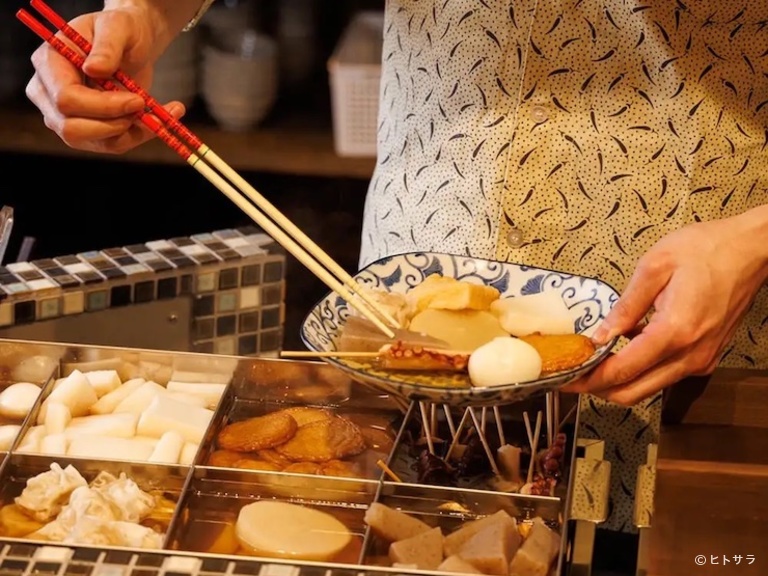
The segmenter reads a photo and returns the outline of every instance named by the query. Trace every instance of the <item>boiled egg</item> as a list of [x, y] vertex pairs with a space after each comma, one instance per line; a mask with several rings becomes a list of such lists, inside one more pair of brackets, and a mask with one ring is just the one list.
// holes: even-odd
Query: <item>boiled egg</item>
[[542, 360], [536, 349], [528, 343], [513, 337], [497, 337], [475, 350], [470, 356], [468, 364], [468, 370], [471, 383], [475, 386], [480, 387], [498, 386], [526, 382], [538, 379], [542, 370]]

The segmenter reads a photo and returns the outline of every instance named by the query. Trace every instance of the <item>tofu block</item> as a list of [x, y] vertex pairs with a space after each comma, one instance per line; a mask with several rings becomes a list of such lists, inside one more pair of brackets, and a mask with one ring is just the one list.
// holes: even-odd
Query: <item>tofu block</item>
[[73, 438], [68, 447], [67, 456], [72, 457], [112, 460], [135, 461], [147, 461], [154, 449], [146, 443], [132, 439], [84, 435]]
[[197, 383], [205, 384], [207, 383], [226, 384], [231, 380], [232, 372], [228, 371], [224, 371], [220, 373], [202, 372], [183, 370], [174, 370], [171, 375], [169, 381], [198, 384]]
[[495, 576], [507, 576], [509, 569], [510, 561], [519, 548], [522, 539], [518, 530], [515, 520], [507, 517], [493, 515], [496, 521], [488, 524], [476, 533], [460, 547], [458, 555], [465, 561], [469, 563], [482, 573]]
[[405, 564], [415, 564], [420, 570], [435, 570], [443, 561], [443, 536], [440, 528], [436, 527], [412, 537], [392, 543], [389, 548], [389, 556], [392, 563]]
[[118, 388], [113, 391], [108, 393], [99, 399], [90, 409], [90, 413], [95, 415], [100, 414], [109, 414], [113, 413], [116, 407], [124, 400], [144, 384], [145, 380], [141, 378], [137, 378], [125, 382]]
[[166, 432], [172, 430], [178, 432], [187, 441], [200, 444], [214, 414], [212, 410], [186, 404], [172, 398], [166, 394], [157, 394], [148, 408], [144, 411], [139, 420], [136, 434], [159, 438]]
[[389, 543], [410, 538], [429, 531], [432, 527], [415, 517], [380, 503], [374, 502], [369, 507], [365, 514], [364, 520], [371, 528], [376, 535]]
[[458, 554], [461, 547], [473, 536], [482, 529], [503, 519], [514, 521], [512, 517], [504, 511], [501, 510], [493, 514], [474, 521], [465, 523], [458, 529], [445, 537], [444, 546], [444, 553], [445, 557], [449, 557]]
[[206, 400], [208, 408], [215, 409], [226, 390], [227, 384], [211, 383], [197, 383], [170, 381], [167, 385], [167, 389], [172, 392], [178, 392], [202, 397]]
[[143, 442], [149, 446], [154, 450], [154, 449], [158, 442], [160, 438], [155, 438], [139, 435], [135, 435], [134, 440]]
[[57, 434], [49, 434], [42, 438], [40, 445], [40, 453], [45, 455], [60, 456], [66, 456], [69, 442], [63, 433], [59, 433]]
[[183, 447], [180, 456], [178, 464], [185, 466], [190, 466], [194, 461], [196, 455], [199, 449], [199, 444], [188, 442], [186, 442]]
[[67, 438], [72, 439], [78, 436], [102, 436], [122, 438], [133, 438], [136, 433], [136, 429], [139, 417], [135, 414], [129, 413], [116, 413], [118, 414], [96, 415], [92, 415], [73, 419], [64, 431]]
[[512, 559], [509, 568], [509, 576], [547, 576], [551, 565], [559, 551], [561, 537], [547, 526], [540, 518], [534, 518], [531, 530], [522, 545]]
[[160, 439], [157, 443], [149, 459], [149, 462], [165, 464], [178, 464], [185, 442], [183, 437], [178, 432], [171, 430], [162, 435]]
[[0, 428], [0, 451], [6, 451], [10, 450], [21, 429], [21, 425], [2, 425]]
[[47, 411], [47, 406], [54, 402], [58, 402], [67, 406], [73, 418], [88, 414], [89, 410], [98, 400], [98, 398], [95, 391], [84, 374], [77, 370], [75, 370], [57, 387], [53, 390], [43, 403], [38, 418], [38, 424], [44, 423]]
[[94, 389], [99, 399], [108, 393], [113, 391], [122, 385], [122, 382], [118, 373], [116, 370], [99, 370], [86, 372], [85, 375], [91, 385]]
[[459, 555], [455, 555], [447, 558], [438, 566], [437, 571], [442, 572], [449, 572], [469, 574], [483, 574], [471, 564], [465, 561]]
[[146, 381], [137, 389], [129, 395], [117, 405], [113, 411], [115, 413], [131, 413], [139, 415], [145, 411], [157, 395], [166, 393], [165, 388], [154, 382], [150, 381]]
[[66, 428], [70, 423], [72, 418], [69, 408], [61, 402], [50, 402], [47, 407], [46, 414], [43, 425], [45, 426], [46, 432], [47, 435], [51, 435], [63, 433]]

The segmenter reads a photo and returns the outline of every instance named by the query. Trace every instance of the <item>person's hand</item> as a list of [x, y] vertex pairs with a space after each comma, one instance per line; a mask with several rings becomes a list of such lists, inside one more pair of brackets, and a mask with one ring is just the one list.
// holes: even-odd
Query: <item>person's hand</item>
[[[585, 378], [567, 387], [567, 391], [593, 394], [619, 404], [632, 405], [689, 376], [709, 374], [715, 369], [725, 348], [759, 289], [768, 277], [765, 252], [766, 248], [755, 233], [755, 216], [747, 213], [734, 218], [690, 225], [666, 236], [642, 257], [625, 290], [593, 337], [596, 342], [605, 343], [620, 335], [634, 336], [626, 346], [606, 360]], [[654, 310], [647, 324], [640, 325], [653, 306]]]
[[[92, 82], [86, 81], [85, 76], [96, 78], [109, 78], [119, 67], [134, 78], [140, 86], [150, 89], [152, 77], [152, 60], [157, 57], [157, 36], [152, 27], [152, 18], [137, 8], [118, 8], [87, 14], [75, 19], [69, 24], [92, 43], [93, 48], [84, 65], [84, 74], [46, 43], [39, 47], [31, 57], [35, 72], [26, 89], [27, 96], [42, 112], [46, 126], [53, 131], [70, 147], [83, 150], [106, 153], [123, 153], [152, 138], [153, 134], [136, 120], [136, 114], [144, 109], [144, 103], [141, 97], [126, 91], [114, 92], [103, 91]], [[165, 106], [174, 117], [179, 118], [185, 113], [184, 106], [178, 102], [172, 102]]]

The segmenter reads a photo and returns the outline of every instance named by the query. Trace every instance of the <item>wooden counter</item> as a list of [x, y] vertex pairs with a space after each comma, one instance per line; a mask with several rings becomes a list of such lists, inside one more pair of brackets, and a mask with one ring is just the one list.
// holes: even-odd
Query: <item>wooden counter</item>
[[[224, 132], [200, 115], [189, 120], [189, 128], [220, 156], [237, 170], [305, 176], [340, 177], [367, 179], [371, 177], [375, 162], [373, 158], [342, 158], [335, 153], [329, 119], [311, 114], [287, 114], [276, 116], [262, 127], [244, 133]], [[44, 126], [41, 116], [36, 110], [0, 108], [0, 151], [61, 156], [101, 158], [105, 156], [71, 149]], [[114, 160], [155, 164], [181, 164], [183, 161], [159, 141], [154, 141], [123, 155], [109, 157]]]
[[764, 552], [768, 534], [768, 373], [752, 371], [721, 371], [709, 379], [678, 386], [667, 402], [656, 464], [656, 483], [652, 526], [649, 533], [648, 576], [715, 575], [765, 575], [768, 571], [768, 552]]

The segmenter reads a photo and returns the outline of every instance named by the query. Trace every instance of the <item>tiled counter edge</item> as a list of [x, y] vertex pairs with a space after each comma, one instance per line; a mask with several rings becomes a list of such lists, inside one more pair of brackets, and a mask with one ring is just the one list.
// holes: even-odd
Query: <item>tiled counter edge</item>
[[245, 227], [121, 247], [0, 266], [0, 329], [73, 315], [84, 314], [188, 295], [193, 299], [193, 320], [190, 329], [193, 352], [246, 356], [259, 355], [275, 356], [281, 348], [285, 293], [285, 257], [283, 249], [256, 227]]

